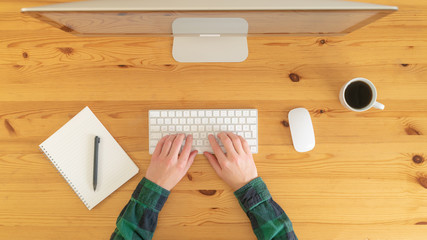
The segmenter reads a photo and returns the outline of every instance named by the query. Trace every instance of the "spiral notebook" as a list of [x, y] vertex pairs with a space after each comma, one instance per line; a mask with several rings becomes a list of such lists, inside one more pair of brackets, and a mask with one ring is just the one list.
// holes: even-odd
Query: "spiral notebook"
[[[139, 169], [122, 148], [102, 124], [89, 108], [87, 106], [39, 146], [41, 150], [57, 169], [89, 210], [90, 210], [116, 190], [131, 178], [136, 175]], [[93, 171], [94, 139], [97, 135], [101, 139], [99, 145], [98, 179], [96, 192], [93, 188]]]

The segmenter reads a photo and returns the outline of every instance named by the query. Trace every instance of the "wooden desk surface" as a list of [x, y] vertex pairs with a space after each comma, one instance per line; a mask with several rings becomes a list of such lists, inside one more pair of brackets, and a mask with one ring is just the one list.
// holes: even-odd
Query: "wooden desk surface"
[[[273, 196], [293, 221], [299, 239], [342, 240], [427, 239], [427, 2], [423, 0], [369, 0], [369, 2], [400, 6], [398, 12], [349, 35], [341, 37], [287, 37], [249, 38], [250, 54], [248, 60], [242, 63], [189, 64], [175, 62], [171, 56], [172, 38], [86, 38], [76, 37], [19, 13], [20, 8], [69, 0], [22, 1], [2, 0], [0, 6], [0, 239], [107, 239], [114, 229], [116, 218], [145, 172], [149, 162], [147, 131], [147, 110], [153, 109], [198, 108], [257, 108], [259, 112], [259, 153], [255, 157], [259, 173], [267, 184]], [[86, 105], [90, 107], [140, 168], [140, 173], [90, 212], [86, 208], [59, 174], [38, 150], [38, 145]], [[187, 175], [174, 189], [159, 218], [155, 239], [255, 239], [248, 219], [240, 208], [230, 189], [216, 175], [205, 158], [199, 155]], [[345, 110], [338, 101], [339, 88], [347, 81], [360, 76], [372, 80], [378, 88], [380, 102], [386, 104], [386, 109], [355, 113]], [[315, 129], [317, 145], [313, 151], [299, 154], [293, 150], [289, 128], [283, 125], [289, 110], [303, 106], [310, 111]], [[290, 76], [300, 79], [297, 83], [290, 80]]]

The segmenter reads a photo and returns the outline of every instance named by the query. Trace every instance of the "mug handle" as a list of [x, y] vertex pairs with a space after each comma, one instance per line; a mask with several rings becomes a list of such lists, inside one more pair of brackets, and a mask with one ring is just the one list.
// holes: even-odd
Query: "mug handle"
[[381, 110], [384, 110], [385, 106], [382, 104], [378, 102], [375, 102], [373, 105], [373, 107]]

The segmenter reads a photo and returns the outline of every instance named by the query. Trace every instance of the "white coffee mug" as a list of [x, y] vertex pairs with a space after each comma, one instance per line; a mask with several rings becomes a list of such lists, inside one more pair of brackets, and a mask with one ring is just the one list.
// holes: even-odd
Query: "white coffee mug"
[[[385, 106], [383, 104], [376, 102], [377, 98], [377, 91], [375, 87], [372, 82], [367, 79], [363, 78], [354, 78], [345, 84], [341, 89], [339, 94], [339, 98], [342, 105], [348, 109], [354, 111], [358, 112], [362, 112], [367, 110], [373, 107], [382, 110], [384, 110]], [[365, 107], [361, 108], [354, 108], [350, 106], [347, 102], [345, 98], [345, 92], [350, 84], [359, 81], [367, 84], [370, 88], [372, 93], [372, 97], [370, 102]]]

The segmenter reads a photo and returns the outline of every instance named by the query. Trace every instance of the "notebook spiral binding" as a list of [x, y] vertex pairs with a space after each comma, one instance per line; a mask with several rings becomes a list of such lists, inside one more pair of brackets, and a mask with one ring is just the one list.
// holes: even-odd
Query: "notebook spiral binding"
[[76, 194], [78, 196], [88, 209], [92, 209], [91, 208], [89, 204], [80, 193], [74, 185], [69, 179], [59, 166], [57, 165], [55, 161], [46, 150], [43, 146], [39, 146], [40, 150], [45, 156], [55, 167], [60, 173], [74, 191]]

